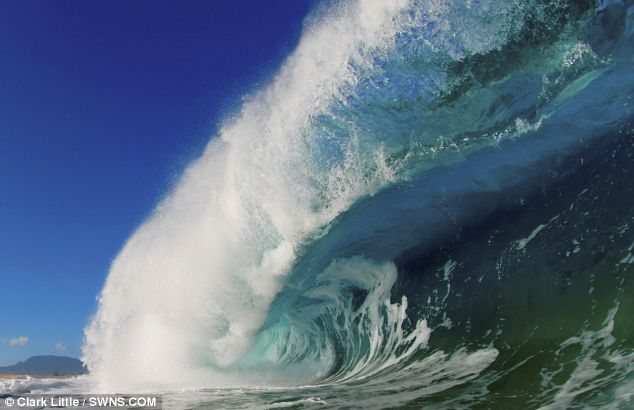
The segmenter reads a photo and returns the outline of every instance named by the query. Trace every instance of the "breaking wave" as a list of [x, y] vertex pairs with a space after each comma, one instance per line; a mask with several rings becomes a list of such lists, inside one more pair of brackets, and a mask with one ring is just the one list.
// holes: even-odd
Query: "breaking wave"
[[[564, 408], [590, 406], [611, 408], [632, 405], [634, 359], [632, 275], [634, 271], [633, 111], [634, 79], [634, 6], [631, 1], [368, 1], [342, 2], [310, 15], [298, 46], [268, 87], [249, 96], [240, 112], [230, 118], [147, 221], [131, 237], [113, 263], [101, 295], [97, 313], [86, 330], [84, 355], [95, 391], [111, 391], [246, 388], [301, 389], [304, 403], [391, 406], [410, 404], [435, 407]], [[277, 407], [300, 403], [281, 399]]]

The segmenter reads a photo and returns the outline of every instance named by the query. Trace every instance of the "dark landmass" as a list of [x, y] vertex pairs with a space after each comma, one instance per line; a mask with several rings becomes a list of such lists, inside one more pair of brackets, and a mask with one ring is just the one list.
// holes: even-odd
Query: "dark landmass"
[[13, 375], [48, 376], [63, 376], [76, 375], [88, 373], [88, 371], [84, 364], [78, 359], [65, 356], [56, 356], [49, 355], [45, 356], [33, 356], [24, 361], [21, 361], [14, 365], [4, 367], [0, 367], [0, 374]]

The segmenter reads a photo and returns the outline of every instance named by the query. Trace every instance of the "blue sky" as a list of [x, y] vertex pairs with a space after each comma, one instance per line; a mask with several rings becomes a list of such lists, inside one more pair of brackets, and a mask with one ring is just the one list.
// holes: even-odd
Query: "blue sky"
[[313, 4], [307, 0], [243, 1], [68, 1], [0, 0], [0, 367], [37, 354], [64, 354], [79, 357], [85, 324], [96, 309], [95, 299], [105, 279], [109, 265], [125, 241], [175, 181], [188, 162], [198, 156], [225, 116], [238, 109], [243, 95], [266, 84], [299, 39], [303, 19]]

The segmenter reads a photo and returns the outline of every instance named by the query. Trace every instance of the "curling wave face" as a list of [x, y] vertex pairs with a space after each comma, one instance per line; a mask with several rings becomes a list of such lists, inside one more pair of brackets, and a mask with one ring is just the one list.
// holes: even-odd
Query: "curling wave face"
[[632, 189], [634, 62], [634, 6], [631, 1], [448, 1], [351, 1], [310, 17], [299, 45], [269, 87], [251, 96], [143, 225], [132, 236], [114, 262], [101, 295], [98, 312], [86, 330], [84, 353], [95, 389], [103, 391], [198, 389], [228, 387], [296, 386], [297, 395], [324, 404], [356, 403], [363, 405], [508, 408], [528, 403], [535, 408], [565, 408], [573, 406], [631, 406], [634, 362], [632, 299], [634, 196]]

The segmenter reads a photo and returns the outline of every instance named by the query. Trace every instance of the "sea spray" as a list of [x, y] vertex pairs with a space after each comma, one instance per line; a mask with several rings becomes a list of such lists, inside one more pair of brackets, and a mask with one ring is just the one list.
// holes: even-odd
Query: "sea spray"
[[[269, 87], [252, 97], [235, 117], [222, 127], [219, 137], [212, 140], [200, 159], [190, 166], [171, 194], [159, 204], [153, 215], [134, 234], [114, 261], [99, 300], [99, 309], [86, 331], [84, 358], [91, 372], [97, 390], [108, 391], [149, 387], [162, 388], [250, 384], [247, 374], [233, 377], [222, 370], [240, 358], [250, 347], [253, 337], [265, 319], [268, 307], [304, 238], [343, 210], [355, 198], [345, 198], [345, 194], [364, 195], [359, 189], [350, 190], [347, 186], [356, 186], [366, 177], [364, 167], [356, 167], [357, 177], [339, 178], [341, 165], [316, 163], [314, 152], [317, 141], [306, 137], [304, 128], [345, 86], [355, 81], [349, 65], [352, 60], [362, 63], [366, 51], [382, 47], [394, 37], [399, 25], [398, 15], [408, 2], [369, 1], [343, 6], [308, 28], [298, 47]], [[376, 181], [366, 181], [366, 185], [382, 184], [380, 172]]]

